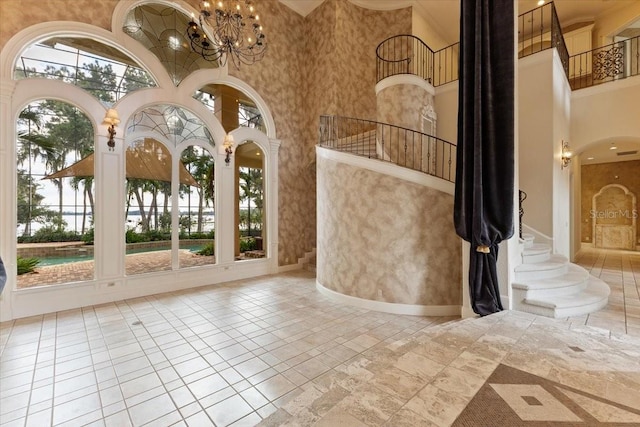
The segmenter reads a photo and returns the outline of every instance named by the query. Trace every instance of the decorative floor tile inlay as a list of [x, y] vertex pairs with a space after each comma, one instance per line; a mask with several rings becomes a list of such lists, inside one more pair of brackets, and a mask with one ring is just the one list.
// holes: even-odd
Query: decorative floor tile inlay
[[553, 423], [567, 427], [576, 426], [590, 426], [609, 425], [613, 423], [629, 425], [640, 425], [640, 410], [587, 393], [505, 365], [500, 364], [476, 394], [452, 425], [456, 427], [495, 425], [501, 425], [513, 427], [526, 426], [530, 427], [555, 425]]

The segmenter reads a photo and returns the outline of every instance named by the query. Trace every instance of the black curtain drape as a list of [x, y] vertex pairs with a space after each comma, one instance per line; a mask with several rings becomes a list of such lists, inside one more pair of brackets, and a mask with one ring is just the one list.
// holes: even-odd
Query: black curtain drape
[[458, 136], [454, 219], [457, 235], [471, 243], [469, 281], [472, 307], [477, 314], [486, 315], [502, 310], [496, 271], [499, 242], [513, 236], [514, 153], [514, 0], [461, 0]]

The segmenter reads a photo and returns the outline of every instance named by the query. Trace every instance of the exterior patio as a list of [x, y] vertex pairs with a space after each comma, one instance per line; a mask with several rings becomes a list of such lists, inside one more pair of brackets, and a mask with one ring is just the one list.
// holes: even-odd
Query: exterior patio
[[[90, 280], [94, 279], [94, 260], [89, 260], [37, 267], [34, 272], [17, 276], [17, 288], [21, 289], [47, 285], [54, 285], [66, 283]], [[126, 275], [133, 275], [159, 271], [166, 271], [171, 270], [171, 250], [162, 250], [160, 251], [145, 252], [126, 255], [125, 260]], [[215, 263], [215, 256], [207, 256], [199, 255], [182, 248], [179, 252], [179, 264], [181, 268], [210, 265]]]

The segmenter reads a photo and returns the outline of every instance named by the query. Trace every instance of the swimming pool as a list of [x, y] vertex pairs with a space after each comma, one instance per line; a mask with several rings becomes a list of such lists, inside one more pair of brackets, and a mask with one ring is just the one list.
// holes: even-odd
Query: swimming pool
[[[50, 266], [69, 263], [87, 261], [93, 261], [94, 259], [93, 254], [91, 254], [74, 252], [73, 255], [56, 257], [40, 257], [38, 267], [46, 266]], [[126, 255], [132, 254], [168, 250], [171, 248], [169, 247], [156, 247], [154, 248], [145, 248], [127, 249]], [[198, 243], [200, 244], [184, 245], [179, 249], [186, 249], [192, 252], [196, 252], [202, 249], [206, 244]]]

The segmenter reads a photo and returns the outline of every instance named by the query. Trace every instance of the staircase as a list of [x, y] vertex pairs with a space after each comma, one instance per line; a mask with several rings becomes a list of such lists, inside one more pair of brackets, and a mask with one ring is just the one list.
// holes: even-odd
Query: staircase
[[533, 235], [524, 234], [523, 263], [515, 268], [515, 279], [512, 285], [513, 293], [513, 309], [539, 315], [556, 318], [579, 316], [591, 313], [601, 309], [607, 305], [610, 292], [608, 285], [601, 280], [593, 276], [585, 269], [569, 262], [566, 257], [556, 254], [551, 254], [551, 249], [547, 244], [534, 243]]
[[340, 151], [344, 151], [370, 158], [378, 158], [377, 150], [376, 131], [375, 129], [338, 139], [336, 149]]

